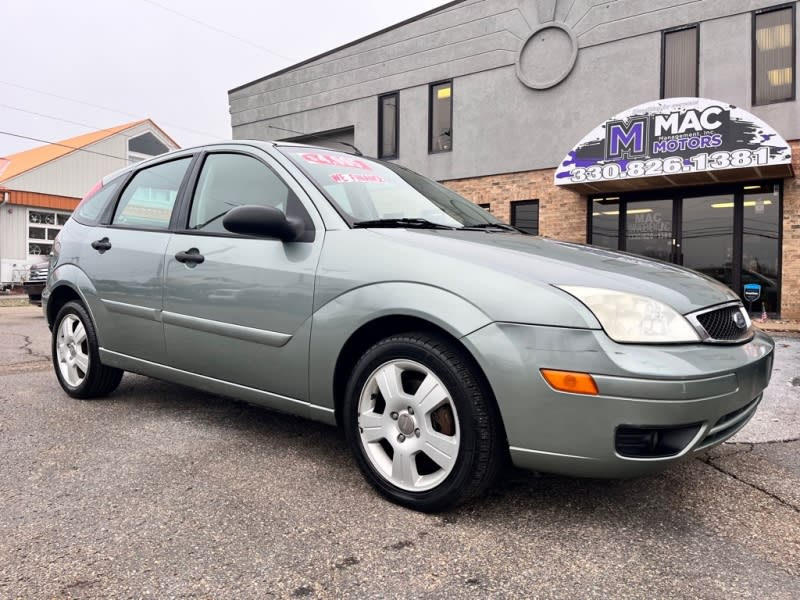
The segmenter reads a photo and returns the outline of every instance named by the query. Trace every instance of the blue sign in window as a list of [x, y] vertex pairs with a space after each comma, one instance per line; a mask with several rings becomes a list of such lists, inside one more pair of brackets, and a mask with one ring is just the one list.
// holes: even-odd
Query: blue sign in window
[[744, 284], [744, 297], [747, 301], [752, 302], [758, 300], [761, 296], [761, 285], [756, 283], [750, 283], [748, 284]]

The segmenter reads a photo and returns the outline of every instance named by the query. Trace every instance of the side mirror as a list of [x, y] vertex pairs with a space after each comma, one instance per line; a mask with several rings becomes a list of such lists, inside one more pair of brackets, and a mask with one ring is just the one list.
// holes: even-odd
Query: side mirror
[[264, 238], [277, 238], [284, 242], [290, 242], [299, 238], [305, 231], [305, 226], [301, 220], [293, 218], [288, 218], [279, 210], [271, 206], [243, 205], [230, 210], [223, 219], [223, 225], [229, 232]]

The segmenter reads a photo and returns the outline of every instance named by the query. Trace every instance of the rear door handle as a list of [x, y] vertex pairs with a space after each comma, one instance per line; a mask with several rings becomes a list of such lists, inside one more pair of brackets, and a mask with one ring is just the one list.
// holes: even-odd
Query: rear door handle
[[111, 249], [112, 245], [109, 240], [107, 236], [99, 240], [96, 240], [91, 243], [91, 247], [96, 250], [100, 252], [101, 254], [107, 250]]
[[200, 254], [199, 250], [196, 248], [192, 248], [187, 251], [181, 251], [175, 254], [175, 259], [179, 262], [192, 265], [195, 264], [199, 264], [204, 262], [204, 256]]

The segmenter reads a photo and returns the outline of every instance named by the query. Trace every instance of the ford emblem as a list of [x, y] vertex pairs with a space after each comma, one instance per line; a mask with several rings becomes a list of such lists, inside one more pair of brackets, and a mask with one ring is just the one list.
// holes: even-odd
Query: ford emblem
[[736, 326], [740, 329], [744, 329], [746, 326], [746, 321], [744, 315], [740, 312], [742, 311], [738, 311], [733, 314], [733, 320]]

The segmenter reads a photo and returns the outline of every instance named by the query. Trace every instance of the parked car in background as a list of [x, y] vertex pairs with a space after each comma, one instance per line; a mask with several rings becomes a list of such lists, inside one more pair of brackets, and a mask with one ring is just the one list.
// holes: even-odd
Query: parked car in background
[[42, 303], [52, 331], [53, 364], [60, 384], [74, 398], [110, 395], [129, 370], [341, 426], [364, 477], [384, 496], [420, 511], [447, 509], [488, 489], [508, 457], [519, 467], [587, 477], [628, 477], [652, 473], [725, 441], [753, 416], [770, 377], [774, 343], [753, 326], [737, 295], [724, 285], [688, 269], [604, 249], [541, 239], [512, 228], [445, 187], [397, 165], [337, 151], [294, 144], [240, 141], [176, 151], [106, 177], [82, 202], [54, 241], [54, 263]]
[[46, 284], [49, 272], [49, 261], [45, 261], [30, 266], [27, 277], [23, 283], [23, 290], [28, 296], [30, 303], [38, 306], [42, 306], [42, 293]]

